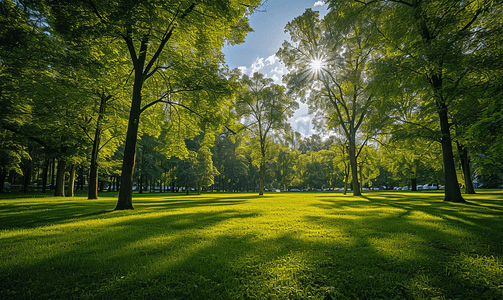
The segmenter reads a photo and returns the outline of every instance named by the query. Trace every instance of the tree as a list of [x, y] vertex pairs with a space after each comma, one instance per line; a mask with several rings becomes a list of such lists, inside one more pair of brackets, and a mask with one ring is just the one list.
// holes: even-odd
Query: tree
[[245, 145], [242, 145], [244, 139], [241, 134], [233, 134], [229, 132], [216, 135], [215, 144], [212, 149], [213, 159], [213, 163], [220, 175], [216, 175], [215, 181], [217, 188], [223, 191], [249, 190], [253, 190], [255, 185], [254, 167], [250, 164], [245, 151]]
[[498, 15], [501, 15], [501, 2], [489, 1], [398, 1], [353, 1], [329, 0], [329, 8], [355, 18], [366, 18], [367, 14], [373, 14], [372, 24], [378, 30], [387, 49], [386, 54], [389, 65], [394, 67], [394, 73], [398, 72], [403, 77], [415, 77], [416, 90], [426, 89], [427, 94], [422, 100], [424, 105], [435, 107], [440, 127], [445, 181], [445, 201], [464, 202], [457, 180], [452, 145], [450, 110], [455, 103], [461, 101], [466, 90], [461, 88], [466, 80], [479, 73], [481, 64], [488, 61], [497, 61], [491, 48], [494, 44], [490, 40], [494, 31], [501, 31], [501, 26]]
[[197, 152], [196, 163], [197, 179], [197, 190], [199, 195], [201, 192], [201, 188], [205, 188], [210, 186], [214, 184], [214, 177], [220, 174], [218, 171], [213, 165], [212, 156], [209, 146], [204, 145], [199, 148]]
[[240, 81], [243, 87], [243, 91], [239, 95], [235, 104], [237, 115], [244, 117], [244, 125], [251, 133], [251, 146], [253, 150], [254, 162], [260, 170], [259, 195], [263, 195], [266, 161], [272, 158], [270, 149], [272, 145], [271, 136], [275, 131], [279, 131], [288, 126], [287, 121], [298, 107], [298, 103], [286, 96], [285, 89], [283, 86], [273, 84], [273, 80], [269, 78], [265, 78], [263, 74], [258, 73], [254, 73], [252, 77], [243, 75]]
[[[169, 102], [173, 89], [179, 91], [180, 86], [171, 73], [172, 69], [181, 72], [183, 68], [192, 67], [195, 62], [201, 66], [221, 61], [222, 57], [220, 50], [225, 40], [231, 43], [243, 42], [245, 33], [251, 30], [247, 22], [246, 14], [251, 12], [259, 1], [249, 0], [238, 3], [226, 1], [207, 2], [180, 0], [163, 1], [159, 0], [144, 1], [136, 3], [109, 1], [72, 1], [48, 0], [53, 18], [53, 26], [77, 42], [84, 36], [90, 37], [95, 36], [121, 40], [124, 47], [128, 49], [133, 70], [132, 95], [126, 140], [117, 210], [132, 209], [132, 185], [135, 160], [135, 152], [141, 112], [157, 103]], [[156, 81], [166, 81], [167, 86], [162, 94], [153, 99], [145, 98], [144, 88]], [[202, 90], [197, 85], [199, 81], [194, 81], [190, 88], [194, 90]], [[206, 104], [211, 105], [207, 102], [199, 102], [200, 106]], [[213, 101], [212, 106], [221, 107]]]
[[375, 99], [370, 87], [372, 82], [370, 64], [375, 58], [375, 52], [374, 29], [364, 20], [358, 20], [348, 23], [333, 10], [321, 21], [318, 12], [307, 9], [304, 14], [287, 23], [286, 30], [290, 35], [292, 43], [285, 41], [282, 48], [278, 51], [277, 55], [291, 71], [285, 78], [291, 91], [305, 100], [308, 91], [310, 109], [318, 111], [318, 115], [326, 120], [326, 124], [332, 128], [341, 127], [348, 142], [348, 151], [352, 176], [353, 192], [355, 196], [360, 195], [357, 166], [357, 138], [361, 125], [372, 112]]
[[287, 147], [280, 146], [278, 154], [276, 158], [272, 163], [270, 168], [271, 168], [274, 174], [274, 187], [279, 187], [284, 190], [293, 185], [292, 183], [295, 177], [296, 165], [299, 159], [300, 151], [295, 149], [291, 149]]
[[47, 157], [53, 155], [55, 151], [52, 145], [39, 136], [40, 131], [32, 132], [33, 127], [29, 128], [33, 114], [39, 113], [31, 108], [36, 92], [40, 90], [39, 82], [47, 80], [49, 72], [49, 64], [56, 62], [60, 59], [58, 45], [49, 35], [45, 34], [43, 26], [43, 19], [37, 11], [28, 2], [7, 0], [0, 2], [0, 107], [3, 107], [0, 111], [0, 133], [2, 141], [0, 148], [2, 153], [0, 161], [0, 176], [2, 180], [12, 170], [19, 174], [23, 172], [20, 166], [23, 159], [27, 165], [31, 164], [27, 149], [27, 145], [42, 147]]

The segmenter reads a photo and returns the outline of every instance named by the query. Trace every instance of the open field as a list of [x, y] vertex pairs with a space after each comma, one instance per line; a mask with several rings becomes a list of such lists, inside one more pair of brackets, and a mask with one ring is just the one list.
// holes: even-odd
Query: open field
[[254, 194], [216, 194], [167, 196], [160, 194], [134, 195], [134, 211], [112, 211], [116, 203], [116, 197], [102, 197], [94, 202], [83, 197], [69, 198], [24, 198], [0, 199], [0, 299], [327, 299], [503, 299], [503, 191], [480, 191], [478, 195], [465, 195], [470, 204], [445, 203], [441, 191], [427, 192], [372, 192], [360, 197], [344, 196], [339, 193], [290, 193], [270, 194], [260, 197]]

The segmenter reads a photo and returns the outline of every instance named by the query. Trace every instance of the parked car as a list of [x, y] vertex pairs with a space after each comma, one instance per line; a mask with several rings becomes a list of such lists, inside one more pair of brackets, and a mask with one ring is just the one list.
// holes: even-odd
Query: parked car
[[431, 184], [426, 184], [423, 186], [423, 190], [431, 190], [436, 189], [434, 190], [438, 189], [438, 184], [433, 184], [429, 183]]

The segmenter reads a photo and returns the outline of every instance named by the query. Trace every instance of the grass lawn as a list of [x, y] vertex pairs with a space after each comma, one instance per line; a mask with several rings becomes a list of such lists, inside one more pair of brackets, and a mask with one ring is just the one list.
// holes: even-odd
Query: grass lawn
[[133, 211], [113, 211], [117, 198], [104, 195], [98, 200], [88, 200], [84, 197], [66, 198], [0, 198], [0, 299], [503, 299], [503, 191], [479, 191], [478, 195], [465, 195], [470, 204], [445, 203], [441, 191], [427, 192], [372, 192], [360, 197], [345, 196], [340, 193], [273, 193], [260, 197], [254, 194], [219, 194], [189, 195], [135, 194]]

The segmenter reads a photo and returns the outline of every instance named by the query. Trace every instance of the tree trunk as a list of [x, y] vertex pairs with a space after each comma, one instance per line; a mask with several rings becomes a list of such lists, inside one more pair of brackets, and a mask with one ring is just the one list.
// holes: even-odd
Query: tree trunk
[[0, 193], [4, 193], [5, 192], [4, 188], [4, 184], [6, 176], [6, 172], [7, 173], [5, 168], [0, 168]]
[[[93, 147], [91, 157], [90, 171], [89, 175], [88, 194], [88, 199], [98, 199], [98, 164], [97, 159], [98, 161], [98, 150], [97, 150], [99, 143], [99, 138], [98, 127], [96, 130], [95, 136], [95, 140], [93, 144]], [[96, 139], [98, 139], [98, 142], [96, 142]]]
[[141, 109], [142, 96], [141, 93], [145, 78], [144, 69], [148, 44], [148, 36], [144, 36], [141, 43], [137, 58], [131, 38], [127, 37], [126, 42], [130, 50], [130, 54], [134, 55], [134, 70], [135, 72], [132, 98], [124, 151], [121, 178], [121, 187], [119, 191], [118, 200], [115, 210], [134, 209], [132, 203], [132, 197], [133, 179], [136, 154], [136, 148]]
[[103, 192], [104, 191], [104, 187], [105, 183], [104, 181], [100, 181], [99, 184], [99, 192]]
[[102, 121], [104, 117], [106, 106], [107, 101], [112, 97], [110, 96], [105, 97], [102, 93], [100, 98], [101, 98], [98, 117], [96, 125], [95, 135], [93, 143], [91, 158], [89, 178], [89, 182], [88, 199], [98, 199], [98, 166], [99, 150], [101, 138], [102, 128]]
[[361, 184], [359, 189], [361, 193], [362, 192], [363, 180], [364, 182], [362, 172], [362, 164], [360, 164], [359, 169], [358, 167], [360, 178], [360, 182]]
[[441, 144], [442, 144], [443, 164], [444, 168], [445, 188], [445, 192], [444, 201], [459, 202], [465, 202], [462, 196], [457, 178], [456, 168], [455, 168], [451, 137], [449, 126], [449, 123], [446, 104], [442, 102], [438, 106], [438, 110], [439, 116], [442, 135]]
[[411, 183], [412, 185], [411, 190], [413, 191], [417, 191], [417, 178], [415, 177], [411, 179]]
[[74, 188], [75, 184], [76, 166], [75, 164], [72, 164], [70, 172], [69, 183], [68, 189], [67, 192], [67, 197], [74, 197]]
[[345, 172], [344, 189], [343, 194], [346, 195], [347, 193], [348, 184], [349, 174], [349, 169], [347, 165], [347, 162], [343, 163], [345, 164]]
[[66, 160], [62, 158], [60, 158], [59, 160], [58, 158], [57, 171], [56, 180], [56, 184], [54, 196], [64, 197], [65, 195], [65, 180], [66, 164]]
[[138, 186], [139, 192], [141, 195], [143, 192], [143, 174], [140, 174]]
[[361, 193], [359, 188], [358, 177], [358, 172], [356, 156], [356, 149], [355, 140], [352, 136], [349, 142], [349, 151], [350, 165], [352, 177], [353, 196], [361, 196]]
[[476, 193], [474, 189], [473, 183], [470, 170], [470, 161], [468, 157], [467, 149], [462, 145], [458, 142], [457, 143], [457, 147], [459, 154], [464, 177], [465, 185], [465, 194], [474, 194]]
[[23, 174], [24, 172], [23, 179], [23, 193], [27, 193], [30, 182], [31, 176], [31, 160], [27, 161], [24, 161], [23, 164]]
[[52, 160], [51, 173], [51, 189], [55, 189], [55, 176], [56, 170], [55, 172], [56, 160], [54, 156]]
[[84, 168], [82, 165], [79, 170], [79, 178], [78, 182], [79, 181], [78, 185], [79, 185], [78, 189], [82, 191], [84, 190]]
[[264, 193], [264, 185], [265, 167], [265, 162], [263, 158], [262, 161], [260, 165], [260, 171], [259, 188], [259, 195], [263, 195]]
[[47, 179], [49, 168], [49, 164], [50, 162], [48, 158], [46, 158], [44, 164], [44, 166], [42, 174], [42, 193], [46, 193]]

